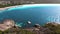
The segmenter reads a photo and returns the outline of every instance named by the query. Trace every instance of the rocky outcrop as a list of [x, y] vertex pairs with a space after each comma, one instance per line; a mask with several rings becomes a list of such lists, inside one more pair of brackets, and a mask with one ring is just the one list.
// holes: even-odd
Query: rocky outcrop
[[4, 19], [3, 24], [0, 24], [0, 30], [3, 31], [4, 31], [14, 26], [15, 24], [16, 23], [12, 20], [9, 19], [5, 20]]

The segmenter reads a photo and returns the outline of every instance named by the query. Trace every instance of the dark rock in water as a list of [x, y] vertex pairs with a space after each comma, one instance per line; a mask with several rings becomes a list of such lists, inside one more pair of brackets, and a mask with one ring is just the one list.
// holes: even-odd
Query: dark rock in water
[[34, 27], [36, 28], [40, 28], [40, 25], [39, 24], [35, 24]]

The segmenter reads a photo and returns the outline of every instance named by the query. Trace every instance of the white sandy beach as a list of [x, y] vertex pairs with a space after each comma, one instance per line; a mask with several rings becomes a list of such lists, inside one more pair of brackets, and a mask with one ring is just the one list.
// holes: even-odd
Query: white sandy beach
[[60, 6], [60, 4], [26, 4], [22, 5], [18, 5], [12, 6], [1, 8], [0, 9], [1, 10], [5, 10], [6, 9], [15, 7], [20, 6], [26, 7], [27, 5], [27, 7], [34, 6]]
[[0, 8], [0, 10], [4, 10], [12, 7], [16, 7], [14, 6], [10, 6], [8, 7]]

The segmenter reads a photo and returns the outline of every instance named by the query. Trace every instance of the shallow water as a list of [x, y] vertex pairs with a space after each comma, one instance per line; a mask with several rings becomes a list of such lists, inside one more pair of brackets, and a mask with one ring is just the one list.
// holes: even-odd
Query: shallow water
[[0, 21], [4, 20], [5, 19], [13, 19], [16, 23], [17, 25], [21, 27], [21, 26], [25, 27], [23, 26], [27, 25], [27, 21], [31, 21], [32, 23], [29, 25], [31, 26], [35, 24], [38, 24], [43, 25], [47, 23], [48, 22], [60, 22], [60, 6], [41, 6], [29, 7], [25, 8], [27, 7], [23, 8], [19, 8], [22, 6], [20, 6], [15, 8], [10, 8], [4, 11], [0, 12]]

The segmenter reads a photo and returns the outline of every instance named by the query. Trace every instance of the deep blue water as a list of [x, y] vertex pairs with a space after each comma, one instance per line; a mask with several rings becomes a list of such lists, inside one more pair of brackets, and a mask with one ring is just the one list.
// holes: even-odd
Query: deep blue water
[[[13, 19], [16, 23], [17, 25], [22, 26], [23, 25], [24, 27], [26, 23], [27, 25], [27, 21], [31, 21], [32, 22], [31, 26], [35, 24], [38, 24], [43, 25], [47, 23], [48, 22], [60, 22], [60, 16], [59, 18], [60, 14], [60, 6], [34, 6], [36, 7], [32, 7], [22, 8], [22, 9], [17, 7], [15, 8], [10, 8], [4, 11], [0, 12], [0, 21], [4, 20], [5, 19]], [[19, 7], [21, 7], [20, 5]]]

